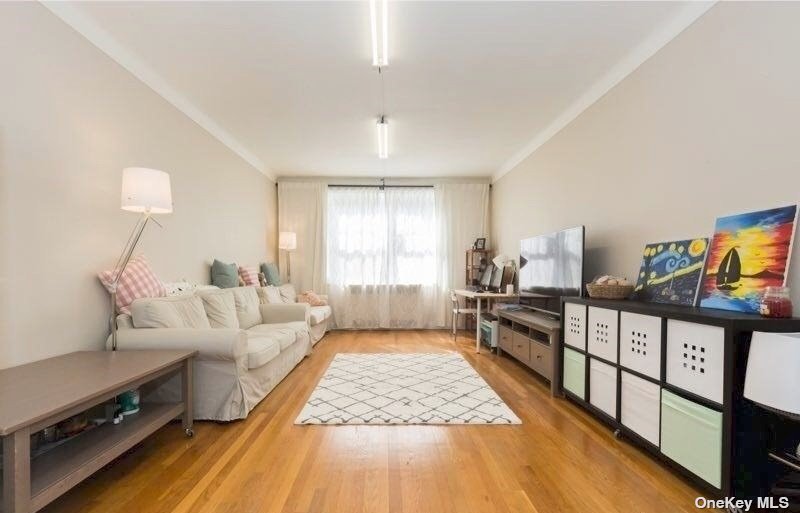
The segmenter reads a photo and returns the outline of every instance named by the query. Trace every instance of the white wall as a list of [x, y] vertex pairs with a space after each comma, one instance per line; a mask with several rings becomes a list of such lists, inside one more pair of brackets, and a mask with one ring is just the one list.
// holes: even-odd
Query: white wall
[[157, 218], [165, 227], [149, 226], [140, 246], [159, 276], [167, 282], [181, 278], [208, 283], [208, 265], [213, 258], [252, 264], [275, 258], [277, 204], [275, 185], [37, 3], [4, 3], [0, 5], [0, 62], [3, 70], [0, 85], [0, 364], [1, 368], [81, 349], [100, 349], [107, 333], [108, 296], [95, 277], [97, 271], [112, 267], [137, 217], [119, 209], [121, 169], [136, 165], [163, 169], [171, 174], [175, 213]]
[[[600, 273], [613, 273], [635, 278], [646, 242], [712, 235], [716, 216], [800, 202], [800, 67], [796, 64], [800, 41], [800, 3], [719, 3], [541, 148], [493, 185], [492, 197], [493, 231], [501, 251], [518, 256], [520, 238], [582, 224], [587, 225], [587, 278]], [[800, 311], [800, 253], [796, 244], [789, 284], [794, 286], [793, 301]]]

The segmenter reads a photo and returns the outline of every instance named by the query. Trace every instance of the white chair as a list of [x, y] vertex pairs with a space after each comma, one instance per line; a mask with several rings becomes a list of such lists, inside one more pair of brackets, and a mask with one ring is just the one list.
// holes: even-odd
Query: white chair
[[477, 314], [477, 308], [463, 308], [460, 306], [458, 297], [455, 292], [451, 290], [452, 314], [452, 334], [454, 339], [457, 339], [457, 330], [458, 316], [461, 315]]

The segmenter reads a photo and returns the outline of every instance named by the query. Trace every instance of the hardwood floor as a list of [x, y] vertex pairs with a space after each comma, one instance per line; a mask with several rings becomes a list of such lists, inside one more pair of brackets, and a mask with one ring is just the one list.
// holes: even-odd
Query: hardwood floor
[[[461, 335], [456, 344], [445, 331], [367, 331], [363, 332], [333, 332], [243, 421], [226, 424], [198, 422], [194, 439], [185, 439], [178, 424], [168, 426], [46, 508], [45, 512], [179, 512], [343, 512], [499, 513], [504, 512], [658, 512], [694, 511], [693, 500], [700, 493], [637, 448], [614, 438], [612, 432], [566, 400], [550, 398], [546, 383], [509, 358], [474, 352], [474, 340]], [[459, 350], [523, 421], [519, 426], [296, 426], [292, 423], [336, 352], [431, 352]]]

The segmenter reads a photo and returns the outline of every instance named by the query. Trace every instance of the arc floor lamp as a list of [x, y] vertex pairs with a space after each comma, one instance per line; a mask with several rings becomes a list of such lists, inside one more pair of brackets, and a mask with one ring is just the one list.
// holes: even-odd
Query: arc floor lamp
[[139, 167], [132, 167], [123, 169], [122, 176], [121, 199], [121, 209], [126, 211], [142, 213], [130, 235], [115, 265], [113, 273], [113, 280], [110, 287], [111, 297], [111, 316], [112, 350], [117, 350], [116, 294], [117, 288], [120, 281], [145, 228], [150, 220], [161, 226], [152, 216], [156, 214], [167, 214], [173, 212], [170, 178], [168, 173], [158, 170]]
[[297, 241], [296, 232], [282, 231], [279, 234], [279, 249], [286, 252], [287, 272], [287, 282], [291, 283], [291, 252], [297, 249]]

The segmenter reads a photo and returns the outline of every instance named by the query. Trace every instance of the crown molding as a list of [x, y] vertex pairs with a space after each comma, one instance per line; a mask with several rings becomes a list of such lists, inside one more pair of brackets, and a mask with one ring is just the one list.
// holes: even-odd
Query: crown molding
[[41, 4], [56, 16], [155, 92], [249, 164], [274, 182], [275, 177], [262, 160], [250, 151], [226, 130], [174, 88], [161, 76], [135, 54], [129, 50], [78, 8], [69, 2], [55, 1], [42, 1]]
[[566, 109], [519, 151], [509, 158], [492, 176], [493, 183], [509, 172], [537, 150], [633, 72], [691, 25], [716, 4], [717, 0], [710, 1], [691, 1], [673, 17], [655, 30], [597, 81], [591, 86]]

